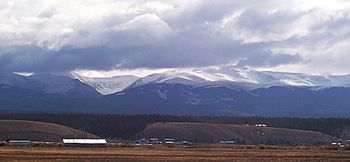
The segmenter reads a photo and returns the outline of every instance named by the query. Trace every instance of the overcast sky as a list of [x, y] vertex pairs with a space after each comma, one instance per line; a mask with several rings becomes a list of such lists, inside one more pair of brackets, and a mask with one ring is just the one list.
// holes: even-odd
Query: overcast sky
[[106, 0], [0, 0], [0, 71], [35, 72], [62, 72], [76, 70], [93, 70], [98, 71], [148, 69], [179, 68], [186, 68], [216, 66], [234, 66], [238, 68], [258, 69], [310, 73], [326, 73], [339, 74], [350, 73], [350, 1], [332, 0], [238, 0], [206, 0], [186, 0], [158, 1], [128, 0], [122, 1]]

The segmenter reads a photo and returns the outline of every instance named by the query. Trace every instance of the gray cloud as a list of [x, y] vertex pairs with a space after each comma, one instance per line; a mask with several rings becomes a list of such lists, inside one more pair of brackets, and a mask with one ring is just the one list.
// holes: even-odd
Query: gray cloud
[[[336, 61], [344, 56], [342, 51], [338, 54], [330, 53], [330, 49], [344, 51], [346, 47], [339, 45], [349, 40], [350, 29], [348, 27], [350, 23], [349, 19], [350, 5], [341, 1], [333, 2], [343, 7], [324, 5], [316, 2], [306, 3], [302, 9], [296, 1], [283, 3], [271, 0], [265, 1], [221, 1], [217, 2], [211, 1], [113, 1], [98, 2], [91, 0], [89, 1], [75, 1], [71, 2], [55, 1], [45, 2], [39, 1], [32, 6], [26, 2], [16, 1], [10, 4], [1, 2], [0, 7], [5, 11], [0, 14], [0, 65], [0, 71], [69, 71], [77, 69], [106, 70], [119, 69], [152, 68], [201, 67], [216, 65], [235, 64], [240, 67], [275, 67], [299, 63], [305, 64], [305, 69], [314, 67], [317, 62], [321, 62], [325, 55], [333, 55]], [[318, 51], [314, 49], [324, 49]], [[312, 60], [307, 62], [303, 60]]]
[[296, 54], [288, 54], [284, 53], [274, 54], [270, 51], [266, 51], [268, 52], [264, 52], [254, 55], [250, 55], [250, 57], [244, 58], [242, 61], [241, 59], [237, 65], [239, 67], [272, 67], [277, 66], [282, 64], [286, 64], [299, 63], [304, 61], [300, 55]]

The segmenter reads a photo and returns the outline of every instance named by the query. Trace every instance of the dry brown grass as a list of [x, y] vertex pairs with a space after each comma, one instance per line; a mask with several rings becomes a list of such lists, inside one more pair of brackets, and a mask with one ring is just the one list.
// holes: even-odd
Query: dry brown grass
[[168, 122], [164, 123], [161, 122], [148, 125], [146, 129], [141, 133], [140, 132], [140, 137], [145, 137], [152, 138], [150, 137], [166, 138], [170, 138], [191, 140], [196, 143], [211, 143], [216, 142], [222, 140], [226, 140], [239, 139], [244, 141], [244, 144], [257, 144], [261, 143], [278, 144], [306, 144], [310, 145], [321, 144], [325, 144], [330, 143], [334, 141], [341, 141], [341, 139], [328, 135], [319, 132], [303, 130], [289, 129], [283, 128], [261, 127], [241, 125], [220, 124], [208, 123], [180, 122]]
[[23, 120], [0, 120], [0, 140], [6, 140], [7, 138], [12, 139], [25, 139], [37, 141], [60, 141], [64, 138], [97, 138], [97, 136], [75, 129], [71, 128], [61, 125], [49, 123], [29, 121]]
[[249, 161], [258, 162], [281, 161], [285, 162], [300, 161], [350, 161], [350, 151], [340, 150], [324, 150], [315, 148], [311, 148], [303, 150], [295, 149], [292, 147], [288, 147], [273, 149], [257, 149], [254, 147], [250, 149], [224, 146], [204, 145], [190, 148], [178, 147], [169, 148], [161, 146], [149, 147], [103, 148], [76, 148], [54, 147], [42, 148], [44, 147], [0, 147], [0, 161], [181, 161], [231, 161], [244, 162]]

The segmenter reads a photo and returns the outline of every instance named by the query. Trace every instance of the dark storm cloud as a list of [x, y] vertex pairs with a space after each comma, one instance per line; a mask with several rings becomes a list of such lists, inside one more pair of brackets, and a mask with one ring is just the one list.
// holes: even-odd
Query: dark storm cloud
[[247, 66], [252, 67], [272, 67], [284, 64], [289, 64], [302, 62], [304, 61], [300, 55], [296, 54], [288, 54], [284, 53], [274, 54], [270, 51], [266, 51], [268, 52], [261, 52], [261, 53], [256, 55], [252, 55], [249, 57], [247, 57], [242, 60], [241, 59], [237, 65], [239, 67], [245, 67]]
[[257, 48], [261, 45], [239, 45], [234, 43], [232, 44], [225, 41], [213, 42], [204, 42], [199, 40], [193, 41], [178, 38], [168, 42], [164, 42], [157, 46], [150, 46], [146, 45], [142, 46], [110, 47], [100, 46], [81, 48], [66, 47], [61, 49], [58, 51], [49, 51], [36, 47], [29, 46], [16, 48], [16, 52], [11, 51], [0, 56], [2, 70], [25, 71], [69, 71], [77, 68], [81, 69], [110, 70], [114, 68], [123, 68], [130, 69], [143, 67], [152, 68], [194, 67], [231, 63], [232, 60], [244, 57], [251, 52], [250, 48]]
[[[204, 67], [215, 65], [236, 64], [241, 67], [272, 67], [289, 64], [302, 63], [305, 58], [310, 60], [319, 58], [308, 58], [309, 50], [318, 47], [326, 42], [337, 44], [350, 36], [348, 12], [342, 9], [339, 13], [327, 12], [321, 8], [314, 7], [300, 10], [287, 8], [285, 2], [268, 0], [263, 2], [251, 1], [185, 1], [181, 2], [165, 1], [113, 1], [99, 2], [91, 0], [85, 3], [79, 1], [65, 2], [57, 1], [43, 2], [39, 1], [31, 6], [26, 2], [16, 1], [14, 5], [0, 5], [5, 10], [0, 15], [0, 35], [0, 71], [69, 71], [77, 69], [103, 70], [145, 68]], [[287, 4], [298, 7], [294, 1]], [[303, 45], [307, 45], [311, 49], [306, 49]], [[274, 53], [270, 51], [282, 51]]]

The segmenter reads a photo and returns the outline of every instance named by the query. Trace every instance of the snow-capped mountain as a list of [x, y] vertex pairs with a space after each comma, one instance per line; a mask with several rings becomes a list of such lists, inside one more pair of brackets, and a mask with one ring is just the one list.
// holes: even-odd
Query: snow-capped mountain
[[71, 76], [74, 78], [78, 79], [82, 82], [87, 84], [94, 88], [99, 92], [104, 95], [112, 94], [123, 90], [123, 89], [127, 87], [138, 79], [140, 78], [135, 76], [130, 75], [126, 75], [110, 77], [87, 77], [80, 75], [76, 73], [71, 73]]
[[321, 87], [346, 87], [350, 86], [350, 75], [311, 75], [299, 73], [272, 72], [266, 71], [260, 71], [244, 70], [229, 68], [208, 68], [204, 69], [194, 69], [185, 71], [179, 71], [173, 70], [162, 73], [155, 73], [139, 79], [131, 84], [129, 88], [135, 87], [152, 83], [175, 83], [189, 85], [202, 85], [208, 84], [212, 85], [216, 83], [224, 84], [225, 83], [229, 84], [234, 83], [248, 83], [258, 85], [258, 87], [283, 86], [298, 86]]
[[348, 117], [350, 113], [350, 104], [347, 100], [350, 96], [350, 75], [311, 75], [295, 73], [256, 71], [227, 68], [207, 68], [205, 69], [177, 70], [171, 70], [161, 73], [156, 73], [140, 78], [133, 76], [120, 76], [105, 78], [97, 78], [87, 77], [77, 74], [35, 74], [28, 76], [24, 76], [13, 73], [0, 74], [0, 111], [16, 110], [21, 111], [90, 112], [108, 113], [149, 114], [210, 115], [251, 115], [282, 116], [343, 116]]
[[268, 72], [250, 71], [247, 75], [255, 79], [258, 84], [273, 85], [279, 85], [284, 86], [282, 85], [297, 86], [307, 86], [328, 87], [345, 87], [349, 86], [350, 80], [350, 76], [348, 75], [310, 75], [298, 73], [292, 73], [272, 72]]
[[222, 80], [238, 82], [243, 82], [254, 83], [259, 85], [272, 86], [307, 86], [330, 87], [340, 87], [349, 86], [350, 80], [350, 75], [311, 75], [299, 73], [275, 72], [263, 71], [243, 70], [224, 67], [223, 68], [213, 69], [205, 69], [199, 72], [205, 73], [209, 76], [223, 76], [221, 77], [215, 77], [219, 80]]
[[137, 80], [128, 87], [128, 88], [132, 88], [148, 84], [163, 83], [174, 83], [188, 85], [196, 85], [208, 82], [205, 78], [194, 75], [190, 73], [174, 71], [170, 71], [162, 73], [157, 73], [149, 75], [145, 77], [141, 78]]
[[39, 91], [43, 92], [47, 94], [54, 94], [61, 95], [65, 97], [95, 97], [100, 95], [96, 90], [89, 86], [83, 83], [78, 80], [64, 75], [46, 74], [35, 74], [27, 76], [20, 75], [15, 73], [0, 73], [0, 84], [18, 88]]
[[323, 88], [324, 87], [346, 87], [350, 86], [350, 75], [311, 75], [299, 73], [274, 72], [264, 71], [243, 70], [230, 67], [218, 67], [214, 68], [202, 68], [171, 70], [160, 73], [151, 74], [144, 77], [138, 77], [131, 75], [123, 75], [111, 77], [88, 77], [75, 73], [71, 73], [71, 77], [79, 80], [84, 83], [89, 85], [94, 88], [99, 92], [104, 95], [116, 93], [128, 89], [149, 84], [168, 83], [196, 86], [224, 86], [233, 85], [236, 87], [241, 85], [246, 87], [253, 88], [277, 86], [302, 86]]

